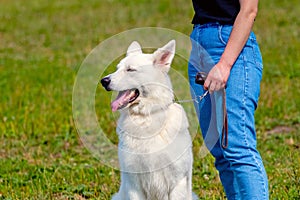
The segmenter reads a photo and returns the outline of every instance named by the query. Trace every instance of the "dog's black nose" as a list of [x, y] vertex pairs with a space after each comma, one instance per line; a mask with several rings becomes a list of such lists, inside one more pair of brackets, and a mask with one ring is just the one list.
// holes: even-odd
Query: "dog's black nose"
[[102, 80], [101, 78], [101, 83], [104, 88], [108, 91], [110, 91], [109, 87], [108, 87], [111, 81], [110, 77], [108, 75], [106, 78], [105, 76]]

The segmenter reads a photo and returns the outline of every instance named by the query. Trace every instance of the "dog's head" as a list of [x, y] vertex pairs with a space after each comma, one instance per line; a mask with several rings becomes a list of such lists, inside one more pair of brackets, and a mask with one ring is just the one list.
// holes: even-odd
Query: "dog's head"
[[173, 94], [169, 78], [167, 74], [170, 68], [170, 66], [175, 54], [175, 41], [173, 40], [161, 48], [157, 49], [153, 54], [147, 54], [143, 53], [141, 47], [138, 42], [133, 42], [128, 48], [125, 59], [124, 57], [117, 66], [117, 70], [113, 73], [104, 77], [101, 81], [102, 86], [108, 91], [112, 90], [120, 92], [117, 97], [110, 105], [113, 111], [128, 107], [135, 108], [138, 113], [137, 109], [151, 110], [150, 106], [158, 106], [163, 107], [169, 104], [173, 101]]

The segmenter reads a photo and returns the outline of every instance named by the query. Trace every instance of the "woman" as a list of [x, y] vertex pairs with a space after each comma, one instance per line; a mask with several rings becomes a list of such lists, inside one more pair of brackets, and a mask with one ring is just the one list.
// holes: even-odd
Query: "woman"
[[[260, 199], [258, 200], [268, 199], [268, 181], [261, 157], [256, 147], [256, 137], [254, 115], [259, 96], [263, 65], [259, 48], [254, 34], [251, 30], [254, 23], [258, 8], [258, 0], [193, 0], [193, 4], [195, 12], [193, 20], [194, 28], [191, 35], [192, 47], [188, 70], [192, 95], [197, 97], [203, 94], [205, 90], [209, 90], [209, 95], [204, 98], [200, 103], [195, 103], [195, 107], [198, 115], [201, 129], [206, 145], [215, 159], [215, 165], [220, 174], [220, 178], [226, 193], [227, 199]], [[195, 77], [197, 72], [203, 72], [207, 73], [207, 77], [203, 86], [195, 84]], [[228, 120], [228, 136], [222, 136], [223, 128], [223, 117], [227, 110]], [[224, 89], [226, 92], [226, 111], [223, 111], [224, 107]]]

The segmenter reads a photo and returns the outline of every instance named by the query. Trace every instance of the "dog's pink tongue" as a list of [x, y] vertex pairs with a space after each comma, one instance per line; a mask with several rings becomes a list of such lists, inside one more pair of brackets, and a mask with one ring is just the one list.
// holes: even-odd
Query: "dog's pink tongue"
[[113, 102], [112, 100], [111, 107], [113, 112], [114, 112], [121, 108], [126, 106], [129, 102], [130, 91], [128, 89], [127, 91], [123, 91], [119, 92], [119, 93], [115, 100]]

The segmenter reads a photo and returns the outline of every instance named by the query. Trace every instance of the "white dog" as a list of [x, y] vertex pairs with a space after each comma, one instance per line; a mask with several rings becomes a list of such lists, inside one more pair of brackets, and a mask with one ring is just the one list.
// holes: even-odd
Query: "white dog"
[[182, 106], [174, 102], [174, 98], [171, 83], [167, 73], [168, 72], [175, 53], [175, 42], [174, 39], [163, 47], [158, 49], [152, 54], [146, 54], [142, 53], [141, 47], [137, 42], [133, 42], [128, 48], [126, 57], [120, 61], [115, 72], [103, 78], [101, 82], [107, 91], [113, 90], [120, 92], [115, 100], [110, 104], [113, 111], [120, 110], [120, 116], [118, 123], [117, 131], [119, 138], [119, 159], [121, 171], [121, 184], [119, 192], [113, 196], [113, 200], [187, 200], [198, 199], [192, 192], [192, 166], [193, 162], [191, 137], [188, 131], [188, 123], [186, 115]]

